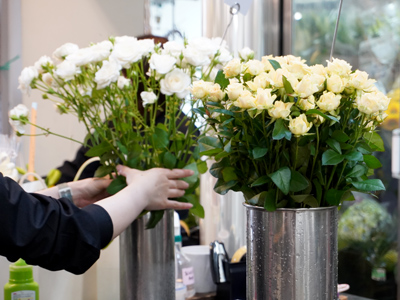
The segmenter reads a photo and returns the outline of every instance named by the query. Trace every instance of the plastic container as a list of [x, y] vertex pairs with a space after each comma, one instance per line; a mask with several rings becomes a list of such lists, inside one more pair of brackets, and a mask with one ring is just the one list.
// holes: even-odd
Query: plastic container
[[4, 300], [21, 300], [19, 299], [28, 300], [39, 300], [39, 287], [38, 283], [34, 281], [33, 276], [33, 270], [32, 266], [26, 264], [24, 260], [20, 259], [18, 261], [10, 265], [9, 270], [10, 273], [9, 282], [5, 284], [4, 289]]

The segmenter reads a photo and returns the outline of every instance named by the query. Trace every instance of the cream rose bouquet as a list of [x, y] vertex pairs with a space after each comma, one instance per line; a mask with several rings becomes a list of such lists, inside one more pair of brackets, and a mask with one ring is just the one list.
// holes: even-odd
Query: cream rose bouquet
[[232, 59], [216, 77], [217, 88], [213, 84], [200, 80], [193, 84], [192, 95], [203, 102], [203, 107], [196, 110], [206, 121], [216, 134], [200, 138], [201, 154], [214, 157], [216, 161], [209, 170], [218, 180], [213, 190], [223, 195], [230, 190], [243, 192], [247, 203], [252, 205], [261, 206], [270, 212], [280, 208], [300, 208], [338, 206], [345, 200], [353, 200], [352, 191], [371, 192], [385, 189], [379, 179], [368, 179], [375, 169], [381, 167], [379, 160], [373, 155], [373, 151], [384, 151], [382, 140], [375, 129], [384, 120], [390, 99], [376, 89], [374, 79], [369, 79], [367, 73], [353, 69], [346, 61], [335, 59], [327, 62], [327, 66], [319, 65], [308, 66], [301, 58], [292, 56], [276, 57], [264, 56], [261, 61], [252, 59], [250, 55], [241, 55], [241, 59]]
[[[91, 148], [85, 155], [100, 157], [101, 165], [95, 176], [102, 176], [116, 172], [115, 165], [120, 164], [143, 170], [155, 167], [194, 169], [195, 175], [187, 179], [191, 186], [181, 200], [194, 203], [192, 212], [200, 217], [205, 213], [192, 192], [199, 183], [198, 174], [207, 171], [206, 163], [200, 160], [197, 141], [201, 135], [199, 128], [195, 126], [198, 116], [190, 111], [194, 104], [188, 96], [192, 82], [201, 79], [205, 81], [213, 80], [218, 70], [232, 58], [229, 52], [220, 39], [197, 38], [181, 44], [173, 41], [167, 42], [162, 46], [151, 39], [138, 40], [134, 37], [123, 36], [114, 38], [83, 48], [69, 42], [54, 51], [53, 58], [42, 56], [34, 65], [23, 70], [19, 79], [20, 89], [28, 93], [32, 89], [41, 90], [44, 99], [52, 100], [60, 113], [74, 114], [86, 127], [88, 134], [83, 144]], [[109, 192], [113, 193], [125, 186], [125, 178], [117, 176], [109, 188]], [[10, 119], [19, 126], [30, 122], [24, 114], [11, 114]], [[154, 212], [153, 225], [162, 217], [162, 212]], [[45, 135], [53, 132], [43, 127], [40, 127]]]

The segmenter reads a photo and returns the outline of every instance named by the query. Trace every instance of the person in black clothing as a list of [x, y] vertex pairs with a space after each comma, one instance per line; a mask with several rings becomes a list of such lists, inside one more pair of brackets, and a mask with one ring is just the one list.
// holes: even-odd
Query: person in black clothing
[[189, 209], [192, 204], [173, 201], [168, 199], [182, 196], [189, 185], [178, 178], [190, 176], [194, 173], [189, 170], [183, 170], [177, 169], [171, 170], [156, 168], [145, 171], [140, 171], [121, 166], [117, 166], [118, 174], [126, 177], [127, 186], [116, 194], [108, 197], [105, 189], [110, 183], [111, 179], [93, 178], [67, 183], [72, 193], [73, 202], [67, 198], [61, 198], [57, 200], [59, 192], [57, 186], [35, 193], [26, 193], [15, 181], [0, 174], [0, 254], [12, 262], [22, 257], [28, 264], [37, 265], [52, 271], [63, 269], [75, 274], [82, 274], [99, 258], [100, 252], [109, 242], [117, 236], [144, 210], [177, 209]]

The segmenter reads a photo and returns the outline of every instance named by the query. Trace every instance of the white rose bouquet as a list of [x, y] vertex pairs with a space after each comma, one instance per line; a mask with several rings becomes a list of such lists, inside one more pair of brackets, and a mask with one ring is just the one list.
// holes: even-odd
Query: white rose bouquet
[[384, 151], [382, 140], [376, 131], [376, 127], [384, 120], [390, 99], [376, 89], [373, 79], [369, 79], [367, 73], [353, 69], [348, 63], [339, 59], [334, 59], [325, 66], [320, 65], [308, 66], [302, 59], [292, 56], [277, 57], [265, 56], [259, 61], [241, 55], [241, 59], [232, 59], [217, 76], [215, 85], [202, 81], [194, 82], [192, 90], [193, 96], [203, 102], [204, 107], [197, 110], [215, 131], [216, 136], [205, 136], [200, 139], [201, 154], [213, 156], [216, 160], [209, 172], [218, 179], [213, 190], [224, 195], [228, 190], [242, 191], [248, 204], [264, 207], [268, 212], [281, 208], [298, 208], [338, 206], [345, 200], [353, 200], [352, 191], [371, 192], [385, 189], [380, 180], [367, 178], [382, 165], [374, 155], [373, 151]]
[[[194, 125], [199, 115], [191, 113], [191, 109], [194, 104], [188, 96], [192, 82], [201, 79], [205, 81], [214, 80], [217, 71], [233, 58], [220, 39], [199, 38], [180, 44], [173, 41], [167, 42], [162, 46], [151, 39], [138, 40], [134, 37], [123, 36], [113, 38], [81, 49], [76, 45], [68, 43], [57, 49], [53, 54], [53, 59], [43, 56], [34, 66], [25, 68], [19, 78], [21, 90], [28, 93], [32, 89], [39, 89], [43, 94], [43, 98], [54, 102], [59, 112], [74, 114], [87, 127], [88, 136], [82, 143], [90, 148], [86, 155], [100, 157], [101, 166], [96, 173], [97, 177], [116, 172], [115, 165], [120, 164], [143, 170], [155, 167], [194, 169], [195, 175], [187, 179], [191, 186], [181, 200], [193, 202], [192, 213], [201, 216], [205, 213], [192, 193], [198, 184], [198, 174], [207, 171], [206, 163], [200, 160], [197, 142], [201, 131]], [[109, 192], [115, 193], [125, 185], [125, 178], [117, 176], [109, 188]], [[30, 123], [25, 114], [13, 113], [10, 117], [16, 126]], [[153, 225], [162, 217], [162, 212], [154, 212]], [[47, 133], [53, 133], [43, 127], [39, 127]], [[188, 113], [182, 112], [185, 106]]]

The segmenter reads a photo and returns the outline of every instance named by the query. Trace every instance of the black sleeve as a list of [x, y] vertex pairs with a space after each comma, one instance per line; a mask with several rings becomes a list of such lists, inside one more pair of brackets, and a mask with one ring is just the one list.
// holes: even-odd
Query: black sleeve
[[[83, 146], [79, 148], [73, 161], [64, 161], [63, 165], [57, 168], [62, 174], [60, 179], [58, 183], [68, 182], [73, 181], [74, 178], [79, 169], [90, 157], [88, 157], [84, 154], [90, 149]], [[94, 177], [95, 172], [100, 165], [99, 161], [96, 161], [89, 164], [84, 170], [81, 175], [79, 179], [82, 179]]]
[[14, 180], [4, 177], [0, 172], [0, 254], [12, 262], [22, 257], [28, 264], [37, 265], [52, 271], [63, 269], [75, 274], [82, 274], [99, 259], [100, 251], [110, 242], [113, 232], [113, 225], [110, 217], [106, 211], [100, 206], [93, 204], [82, 209], [78, 208], [67, 199], [62, 198], [58, 200], [44, 195], [26, 193]]

